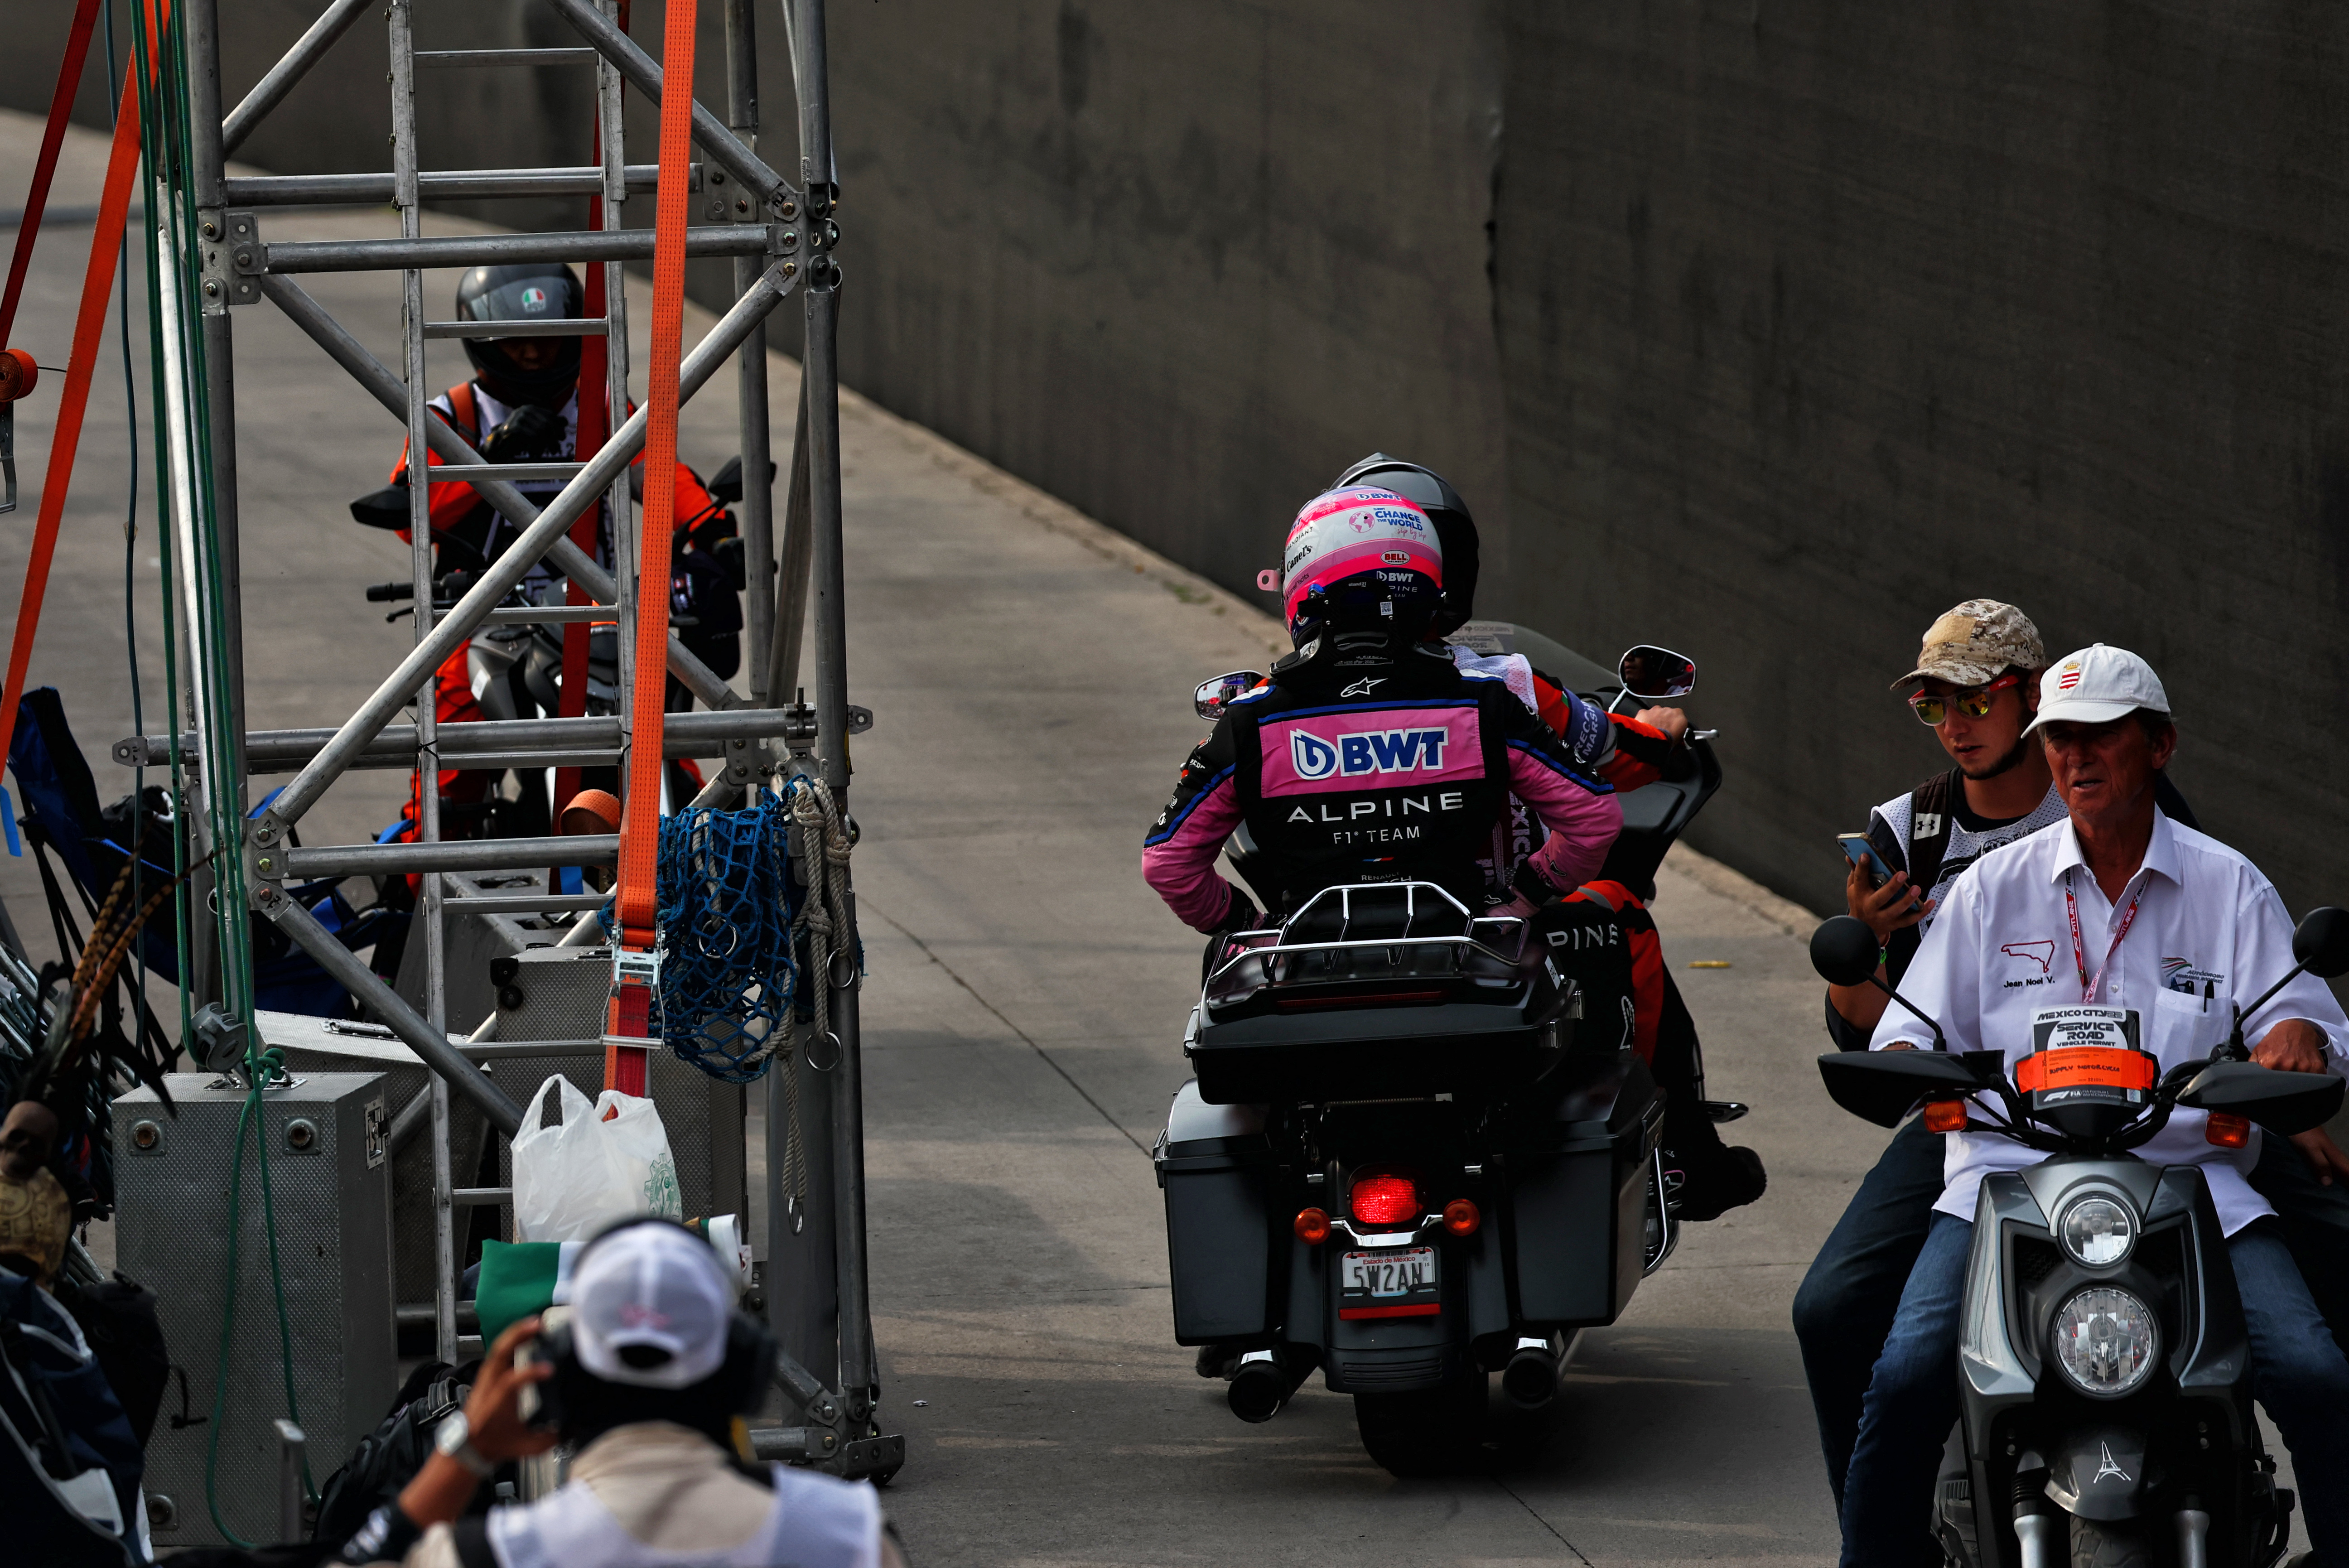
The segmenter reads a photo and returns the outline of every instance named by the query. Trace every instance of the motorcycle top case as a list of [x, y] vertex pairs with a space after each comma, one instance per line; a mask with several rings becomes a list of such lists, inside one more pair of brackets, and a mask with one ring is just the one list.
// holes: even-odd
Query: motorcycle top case
[[1166, 1127], [1152, 1154], [1157, 1179], [1164, 1192], [1171, 1292], [1177, 1343], [1187, 1345], [1268, 1336], [1277, 1320], [1272, 1297], [1275, 1233], [1268, 1202], [1273, 1158], [1261, 1106], [1212, 1106], [1202, 1100], [1196, 1083], [1187, 1083], [1176, 1093]]
[[1661, 1133], [1664, 1101], [1646, 1064], [1633, 1050], [1570, 1052], [1557, 1069], [1512, 1102], [1503, 1128], [1508, 1189], [1501, 1222], [1516, 1320], [1530, 1328], [1560, 1328], [1609, 1324], [1624, 1310], [1641, 1278], [1649, 1170]]
[[[1211, 1106], [1495, 1092], [1533, 1082], [1557, 1061], [1570, 1036], [1581, 999], [1516, 919], [1471, 919], [1454, 904], [1457, 919], [1438, 924], [1423, 912], [1386, 929], [1361, 912], [1315, 929], [1322, 896], [1278, 933], [1237, 933], [1219, 952], [1184, 1043], [1203, 1100]], [[1410, 892], [1406, 886], [1347, 889], [1356, 906], [1371, 904], [1373, 895]]]

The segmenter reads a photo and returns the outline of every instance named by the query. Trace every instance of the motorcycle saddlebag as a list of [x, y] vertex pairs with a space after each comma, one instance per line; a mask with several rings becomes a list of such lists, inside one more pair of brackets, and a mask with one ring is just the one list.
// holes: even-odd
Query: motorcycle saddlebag
[[1556, 1071], [1515, 1100], [1506, 1127], [1507, 1184], [1502, 1216], [1505, 1262], [1517, 1320], [1529, 1329], [1609, 1324], [1622, 1312], [1642, 1276], [1649, 1174], [1662, 1124], [1663, 1100], [1646, 1063], [1629, 1049], [1569, 1053]]
[[1268, 1013], [1220, 1022], [1204, 1021], [1196, 1009], [1185, 1049], [1205, 1101], [1216, 1105], [1302, 1101], [1325, 1097], [1340, 1084], [1348, 1098], [1490, 1092], [1533, 1080], [1557, 1060], [1573, 1028], [1571, 1015], [1546, 1017], [1525, 1006], [1451, 1002], [1438, 1004], [1291, 1014]]
[[1269, 1337], [1276, 1324], [1273, 1303], [1273, 1232], [1269, 1202], [1272, 1159], [1261, 1106], [1208, 1106], [1193, 1081], [1178, 1091], [1152, 1159], [1164, 1196], [1171, 1287], [1176, 1341], [1186, 1345]]

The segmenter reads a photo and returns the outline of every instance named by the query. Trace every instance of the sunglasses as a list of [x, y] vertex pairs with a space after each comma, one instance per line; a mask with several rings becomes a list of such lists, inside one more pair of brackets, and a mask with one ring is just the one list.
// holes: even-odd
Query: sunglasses
[[1967, 691], [1951, 698], [1921, 691], [1907, 700], [1920, 721], [1929, 726], [1937, 726], [1945, 721], [1952, 705], [1963, 715], [1978, 719], [1987, 716], [1992, 705], [1993, 694], [2002, 690], [2020, 685], [2020, 677], [2010, 673], [1982, 686]]

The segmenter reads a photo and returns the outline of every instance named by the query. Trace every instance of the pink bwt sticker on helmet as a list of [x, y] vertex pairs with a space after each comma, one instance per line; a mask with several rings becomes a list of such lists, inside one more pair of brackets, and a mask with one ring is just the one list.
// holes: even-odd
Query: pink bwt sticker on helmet
[[1373, 486], [1334, 491], [1316, 497], [1299, 512], [1286, 543], [1281, 576], [1285, 617], [1293, 623], [1299, 602], [1313, 589], [1381, 568], [1402, 568], [1421, 573], [1438, 590], [1442, 585], [1442, 554], [1435, 532], [1424, 513], [1404, 497]]
[[1268, 797], [1369, 788], [1405, 787], [1485, 775], [1477, 709], [1457, 708], [1371, 710], [1364, 712], [1268, 721], [1258, 728], [1262, 763], [1261, 791]]

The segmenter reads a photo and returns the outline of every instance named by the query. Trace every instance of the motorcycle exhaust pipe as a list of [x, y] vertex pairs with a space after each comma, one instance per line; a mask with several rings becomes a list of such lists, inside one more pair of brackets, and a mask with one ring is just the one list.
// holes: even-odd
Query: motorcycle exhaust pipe
[[1523, 1338], [1502, 1373], [1502, 1390], [1512, 1404], [1524, 1410], [1537, 1410], [1549, 1404], [1558, 1390], [1561, 1367], [1557, 1355], [1549, 1340]]
[[1243, 1356], [1227, 1389], [1227, 1406], [1242, 1420], [1255, 1425], [1268, 1421], [1279, 1413], [1302, 1381], [1304, 1374], [1286, 1367], [1272, 1350], [1255, 1351]]

